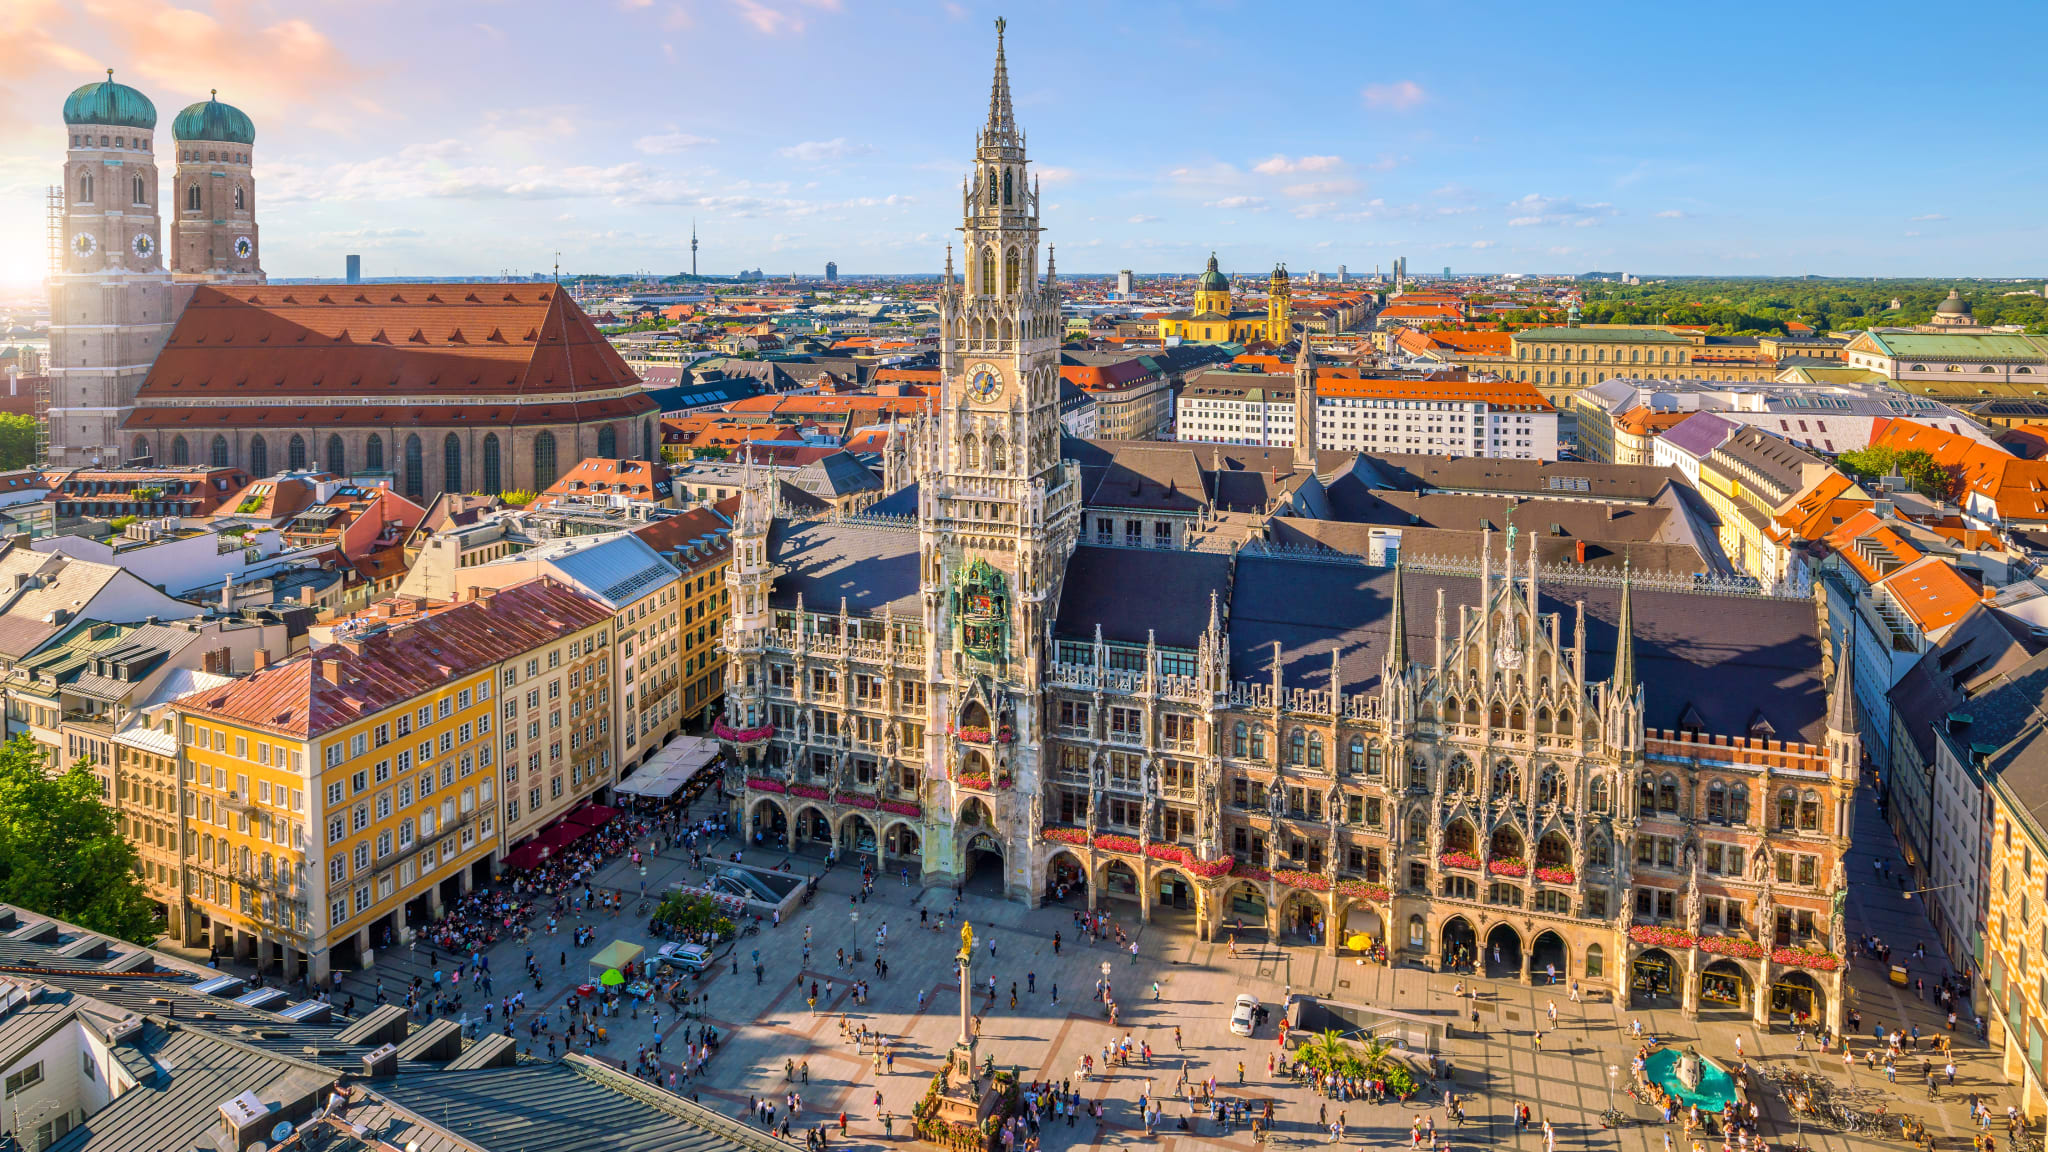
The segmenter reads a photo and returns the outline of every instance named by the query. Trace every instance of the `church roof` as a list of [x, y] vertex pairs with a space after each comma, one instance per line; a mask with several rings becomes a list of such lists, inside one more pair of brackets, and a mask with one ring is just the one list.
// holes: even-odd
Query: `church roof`
[[1057, 633], [1064, 638], [1092, 640], [1098, 625], [1106, 642], [1143, 645], [1150, 639], [1165, 648], [1195, 649], [1208, 623], [1212, 592], [1219, 598], [1228, 598], [1231, 561], [1227, 554], [1142, 548], [1083, 546], [1077, 547], [1068, 563], [1057, 615]]
[[769, 560], [784, 569], [775, 579], [770, 603], [777, 608], [794, 608], [800, 595], [808, 611], [838, 612], [843, 599], [849, 611], [861, 615], [879, 615], [886, 607], [913, 619], [922, 611], [919, 578], [919, 533], [915, 527], [850, 521], [776, 519], [771, 526], [768, 541]]
[[88, 124], [149, 129], [155, 128], [157, 116], [153, 103], [137, 89], [112, 81], [113, 72], [109, 68], [106, 80], [87, 84], [75, 89], [66, 99], [63, 106], [63, 115], [66, 123], [72, 125]]
[[1228, 278], [1219, 271], [1216, 257], [1213, 252], [1207, 262], [1206, 268], [1199, 278], [1197, 285], [1199, 290], [1210, 291], [1228, 291], [1230, 287]]
[[217, 141], [253, 145], [255, 130], [249, 117], [239, 109], [214, 99], [186, 106], [174, 120], [172, 127], [174, 138], [183, 141]]
[[633, 390], [634, 412], [654, 410], [630, 368], [573, 301], [554, 284], [388, 284], [371, 286], [305, 285], [195, 289], [138, 393], [141, 405], [237, 400], [260, 406], [281, 398], [320, 398], [355, 404], [389, 398], [432, 396], [501, 398], [509, 403], [548, 402], [573, 406], [581, 394]]

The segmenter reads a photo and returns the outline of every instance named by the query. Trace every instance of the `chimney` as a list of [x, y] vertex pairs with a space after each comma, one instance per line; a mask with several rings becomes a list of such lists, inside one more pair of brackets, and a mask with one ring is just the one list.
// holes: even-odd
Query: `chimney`
[[316, 672], [322, 678], [333, 684], [340, 685], [342, 681], [343, 664], [340, 660], [322, 658], [317, 661]]
[[475, 585], [471, 585], [467, 587], [464, 599], [468, 601], [474, 601], [478, 599], [480, 594], [480, 587]]
[[389, 1077], [396, 1074], [398, 1066], [398, 1050], [395, 1044], [387, 1043], [362, 1057], [363, 1075], [367, 1078]]
[[226, 611], [233, 611], [233, 590], [234, 586], [233, 573], [231, 572], [224, 575], [224, 583], [221, 601], [221, 610]]

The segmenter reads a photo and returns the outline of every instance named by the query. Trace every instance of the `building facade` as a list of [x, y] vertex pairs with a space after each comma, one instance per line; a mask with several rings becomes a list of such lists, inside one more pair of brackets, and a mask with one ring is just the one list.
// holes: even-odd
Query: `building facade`
[[[1814, 602], [1670, 576], [1539, 566], [1533, 540], [1506, 543], [1507, 564], [1384, 566], [1365, 557], [1247, 544], [1230, 552], [1080, 543], [1082, 460], [1100, 450], [1061, 441], [1049, 377], [1058, 285], [1033, 275], [1038, 229], [1031, 202], [1002, 203], [1026, 163], [1011, 111], [999, 26], [996, 80], [965, 207], [970, 277], [941, 296], [943, 395], [919, 446], [916, 516], [777, 517], [765, 483], [747, 483], [734, 526], [725, 713], [713, 730], [734, 752], [730, 783], [744, 831], [793, 847], [818, 840], [938, 884], [965, 883], [1021, 902], [1118, 900], [1210, 941], [1243, 930], [1338, 951], [1360, 934], [1404, 959], [1528, 979], [1552, 972], [1688, 1011], [1808, 1012], [1839, 1026], [1845, 949], [1842, 865], [1861, 741], [1847, 683], [1822, 684]], [[1313, 476], [1317, 452], [1272, 467]]]
[[183, 282], [245, 284], [265, 284], [256, 220], [252, 154], [254, 125], [241, 110], [212, 98], [185, 108], [173, 121], [173, 133], [178, 153], [174, 186], [176, 224], [172, 268], [174, 279]]
[[1531, 386], [1509, 381], [1449, 381], [1369, 377], [1310, 369], [1314, 377], [1305, 379], [1299, 361], [1291, 377], [1224, 371], [1203, 372], [1191, 378], [1177, 396], [1174, 425], [1177, 440], [1256, 446], [1291, 446], [1297, 443], [1297, 415], [1307, 394], [1314, 406], [1317, 447], [1324, 450], [1558, 460], [1558, 412]]

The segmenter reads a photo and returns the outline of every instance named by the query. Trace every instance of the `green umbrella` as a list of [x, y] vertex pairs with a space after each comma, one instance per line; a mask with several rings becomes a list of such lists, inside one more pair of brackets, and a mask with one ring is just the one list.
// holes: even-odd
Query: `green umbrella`
[[600, 980], [601, 984], [608, 987], [617, 986], [623, 984], [625, 980], [622, 971], [615, 969], [608, 969], [603, 974]]

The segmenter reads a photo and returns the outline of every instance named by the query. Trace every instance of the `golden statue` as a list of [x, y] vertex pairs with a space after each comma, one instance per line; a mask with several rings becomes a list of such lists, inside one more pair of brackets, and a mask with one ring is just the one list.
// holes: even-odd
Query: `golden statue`
[[974, 942], [971, 926], [968, 922], [963, 921], [961, 932], [961, 955], [966, 956], [971, 956]]

